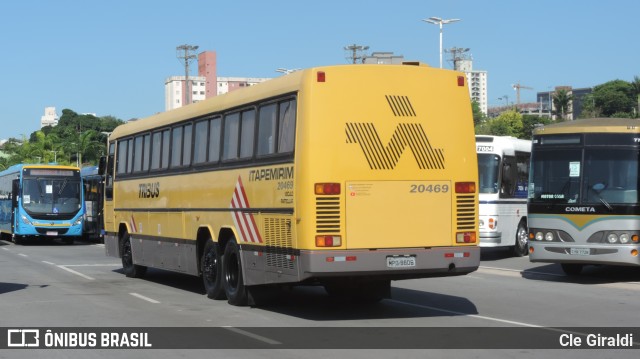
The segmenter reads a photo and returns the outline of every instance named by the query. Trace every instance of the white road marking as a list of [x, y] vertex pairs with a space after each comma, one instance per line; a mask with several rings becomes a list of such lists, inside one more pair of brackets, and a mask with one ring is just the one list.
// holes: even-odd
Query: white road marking
[[260, 341], [264, 342], [271, 345], [278, 345], [282, 344], [282, 343], [272, 339], [259, 335], [240, 329], [229, 326], [224, 326], [222, 327], [228, 330], [251, 338]]
[[22, 253], [18, 253], [18, 255], [24, 257], [28, 257], [28, 255]]
[[466, 313], [451, 310], [429, 306], [407, 302], [390, 299], [384, 300], [398, 304], [406, 305], [423, 309], [427, 309], [446, 313], [451, 314], [471, 317], [479, 319], [492, 321], [499, 322], [507, 324], [515, 325], [527, 327], [539, 328], [543, 328], [543, 326], [527, 323], [508, 320], [497, 318]]
[[9, 249], [4, 247], [2, 249], [6, 251], [9, 251]]
[[50, 262], [46, 261], [42, 261], [43, 263], [51, 265], [55, 265], [55, 263]]
[[65, 267], [67, 266], [61, 265], [56, 265], [57, 267], [74, 274], [89, 280], [95, 280], [95, 278], [85, 275], [72, 269]]
[[121, 263], [109, 263], [107, 264], [73, 264], [63, 265], [66, 267], [118, 267], [122, 265]]
[[140, 299], [142, 299], [151, 303], [157, 304], [160, 303], [160, 302], [151, 298], [141, 295], [137, 293], [128, 293], [131, 295]]

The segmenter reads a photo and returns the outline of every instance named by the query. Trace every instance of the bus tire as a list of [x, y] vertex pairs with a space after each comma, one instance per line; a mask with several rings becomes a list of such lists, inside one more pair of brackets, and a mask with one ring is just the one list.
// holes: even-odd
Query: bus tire
[[222, 281], [222, 258], [219, 252], [217, 244], [209, 237], [204, 248], [201, 260], [201, 270], [204, 287], [208, 298], [217, 300], [226, 299], [225, 290]]
[[24, 241], [22, 237], [17, 235], [13, 234], [11, 240], [12, 238], [12, 242], [17, 245], [19, 244], [23, 244]]
[[244, 279], [242, 273], [242, 263], [238, 244], [232, 239], [227, 244], [224, 253], [222, 263], [223, 271], [222, 271], [224, 290], [229, 304], [239, 306], [244, 306], [248, 304], [248, 292], [246, 287], [244, 284]]
[[571, 263], [562, 263], [561, 266], [563, 271], [568, 275], [578, 275], [582, 272], [583, 264]]
[[528, 230], [526, 225], [522, 220], [518, 226], [516, 234], [515, 243], [513, 250], [514, 255], [518, 257], [526, 256], [528, 253]]
[[133, 278], [139, 278], [143, 277], [146, 273], [148, 267], [134, 264], [133, 259], [130, 237], [128, 233], [125, 233], [122, 242], [122, 262], [124, 274], [128, 277]]

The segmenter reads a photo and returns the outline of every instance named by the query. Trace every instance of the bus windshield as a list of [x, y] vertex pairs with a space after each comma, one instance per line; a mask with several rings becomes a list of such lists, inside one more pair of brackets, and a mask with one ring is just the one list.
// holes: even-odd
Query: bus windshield
[[492, 154], [482, 154], [478, 154], [479, 183], [479, 193], [498, 193], [498, 182], [500, 158], [498, 155]]
[[80, 182], [79, 177], [27, 177], [25, 176], [23, 180], [22, 195], [22, 203], [25, 210], [32, 215], [54, 215], [75, 214], [81, 207], [81, 201]]
[[593, 148], [584, 149], [540, 150], [532, 158], [532, 174], [529, 197], [532, 203], [585, 204], [610, 206], [610, 204], [633, 204], [638, 202], [638, 160], [639, 153], [637, 149]]

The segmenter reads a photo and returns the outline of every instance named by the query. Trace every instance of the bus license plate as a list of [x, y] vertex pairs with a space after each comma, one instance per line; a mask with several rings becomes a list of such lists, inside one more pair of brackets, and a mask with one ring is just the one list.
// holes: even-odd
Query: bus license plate
[[46, 234], [48, 236], [57, 236], [58, 233], [55, 231], [47, 231]]
[[570, 248], [570, 254], [573, 255], [584, 255], [582, 256], [590, 255], [590, 249], [588, 248]]
[[387, 267], [390, 268], [408, 268], [415, 267], [416, 265], [416, 257], [414, 256], [389, 256], [386, 258], [387, 262]]

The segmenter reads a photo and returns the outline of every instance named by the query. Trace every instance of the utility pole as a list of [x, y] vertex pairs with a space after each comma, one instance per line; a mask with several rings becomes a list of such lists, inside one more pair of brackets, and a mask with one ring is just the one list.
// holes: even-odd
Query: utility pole
[[190, 61], [195, 59], [196, 55], [192, 51], [194, 52], [200, 47], [198, 46], [184, 44], [176, 47], [177, 57], [184, 60], [185, 72], [185, 98], [184, 105], [187, 105], [191, 103], [191, 88], [189, 78], [189, 65]]
[[452, 55], [451, 59], [453, 63], [453, 69], [457, 71], [461, 71], [458, 66], [458, 62], [461, 60], [465, 60], [466, 58], [464, 54], [471, 50], [468, 48], [462, 48], [454, 47], [450, 49], [445, 49], [444, 51], [448, 53], [451, 53]]
[[352, 45], [346, 46], [345, 45], [344, 50], [349, 51], [351, 52], [351, 56], [347, 57], [347, 59], [351, 59], [353, 64], [356, 64], [358, 60], [362, 59], [363, 60], [365, 56], [361, 53], [369, 49], [369, 46], [363, 46], [354, 44]]

